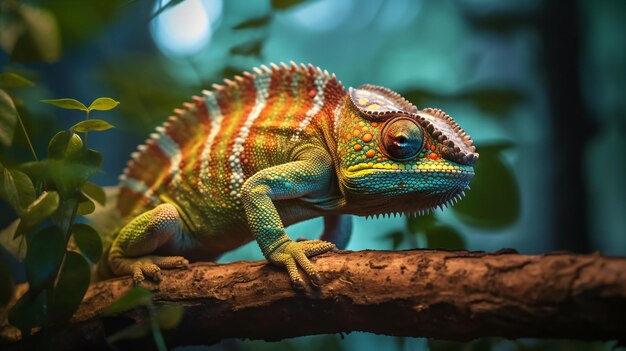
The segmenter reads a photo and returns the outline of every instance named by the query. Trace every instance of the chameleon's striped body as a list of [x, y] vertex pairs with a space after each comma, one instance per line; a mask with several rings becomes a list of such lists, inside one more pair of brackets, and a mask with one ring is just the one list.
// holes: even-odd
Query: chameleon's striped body
[[[150, 137], [133, 157], [121, 178], [118, 208], [123, 216], [131, 218], [169, 198], [175, 202], [188, 230], [203, 238], [205, 233], [219, 235], [217, 246], [223, 253], [224, 241], [232, 240], [231, 248], [252, 240], [246, 224], [245, 215], [241, 202], [241, 187], [246, 179], [263, 169], [291, 161], [292, 151], [299, 145], [309, 143], [312, 137], [323, 143], [324, 129], [332, 128], [334, 109], [347, 95], [340, 82], [333, 76], [311, 66], [293, 66], [289, 68], [264, 68], [255, 70], [255, 74], [246, 74], [210, 91], [204, 91], [203, 96], [184, 106]], [[294, 211], [299, 215], [286, 217], [286, 224], [314, 216], [313, 212]], [[231, 233], [225, 239], [221, 235], [225, 232]]]
[[[317, 216], [350, 213], [365, 215], [390, 212], [423, 212], [460, 194], [473, 174], [471, 165], [475, 156], [471, 141], [448, 116], [437, 110], [420, 111], [392, 92], [373, 86], [347, 93], [336, 78], [316, 67], [290, 65], [263, 67], [229, 80], [179, 109], [134, 153], [121, 179], [117, 210], [129, 222], [113, 245], [111, 262], [117, 274], [134, 272], [137, 278], [137, 260], [120, 261], [133, 256], [142, 256], [154, 251], [209, 259], [256, 238], [264, 253], [272, 262], [286, 265], [293, 281], [298, 280], [294, 259], [311, 275], [315, 272], [301, 252], [311, 255], [333, 248], [326, 243], [315, 242], [293, 243], [284, 233], [283, 226]], [[409, 115], [410, 133], [421, 133], [420, 153], [399, 161], [388, 153], [411, 151], [383, 134], [384, 120], [392, 115]], [[158, 232], [170, 230], [167, 239], [143, 239], [145, 231]], [[394, 196], [405, 204], [387, 204]], [[396, 143], [386, 150], [389, 139]], [[177, 264], [156, 264], [165, 267]]]

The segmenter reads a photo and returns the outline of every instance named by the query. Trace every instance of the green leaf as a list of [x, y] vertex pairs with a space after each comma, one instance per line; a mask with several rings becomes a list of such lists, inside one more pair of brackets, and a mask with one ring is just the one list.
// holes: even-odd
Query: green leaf
[[26, 265], [26, 271], [30, 289], [37, 289], [42, 288], [48, 283], [54, 280], [62, 261], [65, 251], [66, 242], [64, 234], [57, 226], [50, 226], [38, 231], [27, 235], [27, 239], [28, 247], [25, 261]]
[[480, 109], [489, 114], [497, 116], [502, 116], [507, 115], [510, 110], [524, 99], [524, 95], [520, 91], [506, 87], [481, 87], [462, 92], [457, 96], [458, 99], [465, 100], [473, 103]]
[[36, 85], [33, 82], [15, 73], [6, 72], [4, 73], [0, 73], [0, 85], [5, 87], [12, 88], [28, 87]]
[[99, 152], [92, 149], [88, 149], [82, 161], [83, 164], [87, 166], [99, 168], [101, 167], [103, 161], [103, 157], [102, 153]]
[[102, 131], [114, 128], [114, 126], [103, 120], [95, 119], [88, 120], [82, 121], [69, 128], [76, 132]]
[[430, 228], [436, 225], [437, 221], [433, 213], [423, 216], [415, 217], [411, 217], [407, 218], [407, 227], [408, 231], [412, 233], [425, 232]]
[[147, 305], [150, 301], [153, 295], [151, 291], [145, 288], [141, 287], [134, 287], [129, 290], [126, 294], [106, 308], [102, 313], [105, 315], [111, 315], [119, 313], [124, 311], [129, 310], [138, 306], [143, 306]]
[[22, 34], [18, 37], [11, 53], [11, 59], [15, 61], [26, 62], [34, 62], [41, 61], [49, 63], [56, 61], [60, 57], [61, 49], [61, 43], [58, 26], [54, 15], [50, 12], [41, 8], [32, 6], [21, 2], [18, 8], [19, 24], [22, 30]]
[[11, 97], [4, 91], [0, 89], [0, 145], [7, 147], [11, 145], [13, 141], [14, 135], [15, 127], [17, 123], [17, 111], [13, 101]]
[[105, 1], [42, 1], [37, 3], [50, 10], [55, 16], [60, 24], [59, 29], [64, 47], [81, 50], [80, 45], [96, 37], [100, 31], [112, 22], [118, 14], [123, 13], [127, 10], [126, 5], [131, 5], [132, 1], [120, 0], [109, 0]]
[[245, 21], [238, 24], [232, 28], [236, 30], [252, 28], [257, 28], [267, 26], [272, 17], [268, 15], [265, 16], [257, 17]]
[[41, 161], [29, 162], [20, 165], [20, 170], [27, 174], [36, 182], [41, 182], [45, 184], [48, 189], [56, 189], [63, 199], [75, 196], [80, 190], [84, 184], [88, 179], [101, 171], [99, 163], [102, 160], [100, 154], [91, 150], [88, 150], [80, 159], [75, 161], [50, 159]]
[[254, 40], [256, 41], [247, 42], [233, 47], [228, 51], [232, 54], [247, 56], [253, 56], [258, 57], [260, 56], [263, 42], [263, 40]]
[[133, 324], [121, 330], [116, 332], [107, 338], [107, 343], [112, 344], [122, 340], [133, 339], [138, 339], [143, 337], [151, 331], [151, 327], [148, 321], [144, 321], [137, 324]]
[[9, 203], [16, 212], [21, 215], [26, 208], [35, 200], [35, 190], [31, 180], [26, 174], [17, 170], [4, 168], [0, 163], [0, 197]]
[[77, 160], [83, 155], [83, 143], [80, 136], [70, 131], [60, 131], [51, 139], [48, 148], [48, 157], [52, 159], [64, 159]]
[[95, 210], [95, 205], [93, 201], [81, 193], [78, 194], [79, 201], [77, 209], [77, 214], [80, 215], [87, 215], [93, 213]]
[[385, 235], [384, 238], [392, 241], [392, 248], [395, 250], [399, 248], [404, 239], [404, 233], [401, 231], [395, 231]]
[[155, 317], [160, 328], [163, 329], [172, 329], [177, 327], [180, 323], [184, 314], [184, 309], [182, 306], [172, 305], [164, 305], [157, 309]]
[[18, 213], [21, 214], [31, 204], [35, 201], [35, 189], [33, 184], [30, 178], [24, 173], [18, 170], [10, 169], [9, 171], [13, 178], [14, 183], [17, 190], [18, 196], [19, 202], [18, 200], [19, 209]]
[[60, 198], [58, 193], [54, 191], [42, 193], [39, 198], [34, 201], [22, 214], [20, 223], [15, 234], [16, 237], [25, 233], [31, 230], [38, 224], [56, 211], [59, 205]]
[[46, 315], [46, 292], [42, 291], [34, 292], [33, 290], [29, 290], [19, 299], [9, 312], [8, 319], [9, 323], [21, 330], [28, 330], [43, 326]]
[[271, 0], [271, 4], [274, 9], [279, 10], [286, 10], [290, 8], [305, 2], [305, 0]]
[[439, 102], [445, 99], [446, 97], [439, 93], [435, 91], [429, 89], [421, 88], [413, 88], [413, 89], [401, 92], [401, 95], [406, 99], [415, 105], [418, 106], [428, 105], [434, 103], [432, 101]]
[[466, 197], [452, 208], [462, 221], [473, 226], [489, 228], [501, 228], [512, 224], [518, 219], [520, 210], [520, 199], [519, 190], [513, 173], [508, 165], [502, 160], [501, 151], [509, 147], [509, 144], [495, 144], [476, 147], [480, 155], [474, 166], [476, 174], [470, 184], [472, 190], [466, 191]]
[[14, 238], [17, 228], [20, 222], [20, 218], [18, 218], [12, 222], [8, 225], [0, 230], [0, 245], [14, 256], [16, 257], [18, 261], [23, 262], [25, 258], [27, 249], [26, 240], [26, 236], [19, 236], [18, 238]]
[[503, 86], [475, 86], [459, 92], [445, 94], [425, 88], [416, 88], [402, 92], [402, 96], [416, 105], [419, 106], [426, 104], [433, 104], [433, 102], [458, 101], [468, 102], [473, 104], [488, 115], [496, 117], [503, 117], [507, 115], [510, 110], [525, 99], [525, 95], [519, 90]]
[[15, 282], [11, 273], [9, 265], [4, 258], [0, 256], [0, 306], [6, 306], [10, 301], [13, 296], [14, 291], [15, 287]]
[[82, 254], [92, 262], [97, 263], [102, 256], [103, 250], [101, 239], [96, 230], [86, 224], [74, 224], [72, 228], [72, 232], [75, 241]]
[[[82, 159], [80, 163], [74, 162], [58, 161], [50, 163], [50, 170], [53, 182], [61, 195], [65, 198], [73, 197], [81, 189], [85, 182], [93, 176], [101, 172], [99, 165], [98, 166], [85, 164], [88, 160]], [[85, 157], [89, 157], [89, 151], [85, 156]]]
[[78, 101], [74, 99], [68, 98], [63, 98], [61, 99], [55, 99], [41, 100], [41, 102], [50, 104], [57, 107], [64, 109], [71, 110], [77, 110], [88, 111], [87, 107], [85, 105]]
[[222, 69], [220, 74], [218, 74], [222, 77], [233, 77], [240, 74], [244, 69], [242, 69], [232, 66], [227, 66]]
[[67, 251], [65, 260], [59, 276], [59, 279], [53, 291], [49, 315], [55, 322], [64, 322], [70, 319], [79, 306], [86, 292], [90, 282], [90, 270], [89, 265], [82, 255], [76, 252], [71, 251]]
[[425, 232], [428, 244], [428, 248], [435, 249], [439, 249], [456, 250], [465, 249], [466, 247], [465, 241], [461, 235], [454, 228], [447, 226], [437, 226], [430, 228]]
[[106, 195], [103, 188], [95, 184], [90, 182], [86, 182], [83, 186], [81, 190], [84, 194], [92, 199], [98, 203], [102, 206], [106, 206]]
[[113, 109], [119, 105], [119, 102], [107, 97], [100, 97], [93, 101], [89, 107], [88, 106], [88, 110], [94, 110], [105, 111]]

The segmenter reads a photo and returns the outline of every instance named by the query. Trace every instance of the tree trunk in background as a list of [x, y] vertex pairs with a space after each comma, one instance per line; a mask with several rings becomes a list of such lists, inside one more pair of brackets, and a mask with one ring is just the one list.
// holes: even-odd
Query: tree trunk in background
[[547, 89], [550, 108], [552, 138], [545, 146], [547, 156], [552, 158], [546, 164], [552, 164], [553, 170], [552, 174], [554, 223], [554, 247], [558, 250], [566, 250], [576, 252], [590, 252], [589, 227], [587, 206], [589, 206], [586, 184], [584, 180], [584, 165], [583, 160], [588, 144], [596, 129], [594, 120], [588, 113], [581, 94], [580, 71], [580, 41], [582, 31], [580, 27], [579, 8], [576, 2], [567, 4], [556, 0], [546, 0], [544, 4], [545, 8], [541, 13], [540, 25], [547, 82]]

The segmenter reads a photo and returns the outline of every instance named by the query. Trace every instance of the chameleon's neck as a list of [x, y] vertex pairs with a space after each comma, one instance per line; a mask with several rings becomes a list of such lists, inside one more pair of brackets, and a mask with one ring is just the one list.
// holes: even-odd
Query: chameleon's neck
[[333, 109], [326, 109], [320, 117], [323, 119], [320, 124], [321, 134], [321, 141], [323, 145], [332, 156], [336, 163], [339, 159], [337, 154], [338, 134], [339, 133], [338, 126], [339, 121], [345, 109], [345, 103], [347, 98], [347, 94], [339, 98], [339, 100]]
[[348, 97], [346, 93], [338, 97], [339, 100], [333, 109], [326, 109], [320, 115], [320, 119], [318, 125], [320, 138], [319, 141], [322, 147], [326, 149], [333, 160], [334, 175], [329, 194], [329, 199], [328, 203], [325, 207], [329, 210], [339, 213], [343, 213], [346, 205], [344, 190], [341, 185], [340, 176], [341, 178], [340, 158], [338, 154], [338, 139], [341, 132], [339, 129], [340, 120], [347, 111], [346, 101]]

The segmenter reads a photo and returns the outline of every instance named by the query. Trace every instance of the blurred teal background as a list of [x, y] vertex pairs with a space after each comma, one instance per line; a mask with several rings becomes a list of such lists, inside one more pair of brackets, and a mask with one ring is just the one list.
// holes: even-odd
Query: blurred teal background
[[[82, 118], [81, 112], [55, 110], [37, 102], [41, 99], [70, 97], [87, 102], [99, 96], [109, 96], [121, 102], [119, 108], [105, 115], [118, 128], [89, 137], [93, 147], [105, 153], [105, 172], [95, 180], [102, 185], [115, 185], [129, 155], [174, 108], [213, 83], [258, 65], [284, 61], [311, 63], [336, 74], [346, 87], [368, 83], [385, 86], [400, 93], [420, 107], [438, 107], [450, 114], [474, 139], [481, 154], [471, 192], [456, 210], [447, 209], [421, 221], [408, 221], [404, 218], [370, 219], [357, 218], [349, 249], [402, 249], [416, 247], [462, 248], [491, 251], [510, 246], [525, 254], [562, 250], [626, 256], [626, 100], [623, 93], [626, 86], [626, 2], [615, 0], [561, 2], [544, 0], [521, 1], [477, 0], [319, 0], [315, 1], [129, 0], [106, 1], [53, 0], [23, 2], [42, 12], [32, 18], [44, 33], [44, 43], [35, 34], [12, 43], [6, 21], [2, 28], [0, 68], [27, 76], [37, 83], [36, 88], [20, 91], [20, 111], [37, 149], [43, 153], [51, 136], [58, 130], [72, 125]], [[380, 349], [427, 350], [429, 342], [422, 339], [405, 339], [357, 333], [341, 336], [322, 336], [297, 339], [276, 344], [228, 341], [210, 348], [232, 350], [322, 348], [352, 350]], [[477, 349], [569, 349], [583, 346], [564, 343], [489, 341], [471, 345], [431, 343], [431, 350]], [[5, 166], [30, 159], [23, 137], [16, 132], [16, 146], [0, 150], [0, 160]], [[295, 225], [288, 231], [292, 237], [315, 237], [321, 231], [321, 219]], [[263, 258], [256, 244], [252, 243], [225, 255], [220, 261]], [[7, 225], [15, 216], [5, 204], [0, 205], [0, 225]], [[585, 344], [583, 349], [606, 349], [608, 344]], [[3, 0], [1, 6], [16, 1]]]

